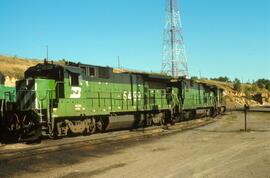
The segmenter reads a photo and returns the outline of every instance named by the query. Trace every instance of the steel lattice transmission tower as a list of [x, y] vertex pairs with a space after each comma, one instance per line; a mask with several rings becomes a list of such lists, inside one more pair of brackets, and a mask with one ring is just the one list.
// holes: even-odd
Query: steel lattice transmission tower
[[189, 75], [188, 69], [186, 52], [182, 34], [182, 27], [180, 15], [179, 4], [178, 0], [166, 0], [166, 17], [164, 33], [163, 51], [162, 72], [174, 76], [172, 77], [177, 77], [181, 76], [188, 77]]

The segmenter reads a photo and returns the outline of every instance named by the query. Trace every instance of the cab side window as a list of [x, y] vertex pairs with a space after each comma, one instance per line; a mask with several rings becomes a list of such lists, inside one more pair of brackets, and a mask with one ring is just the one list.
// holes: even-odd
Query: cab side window
[[96, 74], [95, 68], [90, 67], [89, 70], [89, 76], [93, 77], [97, 75]]
[[79, 86], [79, 74], [73, 73], [69, 73], [69, 78], [71, 87], [72, 86]]
[[110, 78], [109, 69], [105, 67], [99, 67], [99, 78], [109, 79]]

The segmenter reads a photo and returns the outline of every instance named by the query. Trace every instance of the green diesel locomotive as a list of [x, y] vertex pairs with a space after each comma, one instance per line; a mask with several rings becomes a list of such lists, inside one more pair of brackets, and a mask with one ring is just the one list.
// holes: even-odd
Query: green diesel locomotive
[[193, 118], [199, 115], [214, 115], [220, 111], [225, 107], [222, 102], [222, 90], [215, 86], [205, 84], [186, 79], [174, 79], [167, 75], [136, 72], [114, 72], [113, 68], [71, 63], [64, 65], [60, 65], [49, 63], [45, 63], [29, 68], [25, 73], [24, 79], [16, 82], [16, 92], [17, 96], [16, 109], [9, 118], [9, 126], [20, 139], [33, 138], [37, 138], [41, 136], [58, 137], [62, 137], [71, 134], [92, 134], [92, 133], [118, 129], [127, 129], [155, 125], [164, 125], [176, 122], [184, 119]]
[[7, 133], [6, 127], [3, 126], [8, 122], [5, 119], [9, 112], [13, 111], [13, 103], [15, 103], [16, 99], [16, 92], [15, 87], [10, 87], [2, 85], [0, 85], [0, 140], [2, 140], [3, 135], [6, 131]]

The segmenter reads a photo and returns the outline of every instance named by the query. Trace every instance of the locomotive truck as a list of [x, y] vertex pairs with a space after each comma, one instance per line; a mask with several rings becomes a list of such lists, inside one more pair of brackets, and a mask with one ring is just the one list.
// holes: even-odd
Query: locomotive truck
[[73, 134], [89, 134], [111, 130], [122, 129], [127, 129], [157, 125], [161, 125], [172, 124], [181, 120], [193, 118], [197, 116], [213, 116], [225, 109], [222, 99], [222, 89], [215, 86], [197, 82], [188, 79], [180, 78], [175, 79], [167, 75], [150, 73], [125, 71], [126, 72], [115, 72], [111, 67], [105, 67], [81, 64], [77, 64], [69, 62], [64, 65], [60, 65], [46, 62], [43, 64], [39, 64], [25, 71], [24, 79], [16, 82], [16, 101], [14, 105], [17, 108], [4, 119], [5, 126], [9, 128], [10, 134], [20, 139], [18, 140], [36, 139], [42, 136], [51, 137], [61, 137]]

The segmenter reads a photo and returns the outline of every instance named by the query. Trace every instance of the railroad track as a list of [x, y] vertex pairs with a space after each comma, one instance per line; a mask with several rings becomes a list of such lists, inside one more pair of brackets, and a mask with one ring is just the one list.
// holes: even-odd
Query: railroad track
[[46, 140], [42, 142], [42, 143], [38, 145], [34, 145], [26, 146], [26, 148], [14, 148], [16, 149], [8, 148], [4, 147], [12, 147], [9, 145], [0, 147], [0, 163], [3, 162], [34, 157], [34, 156], [39, 155], [71, 150], [80, 148], [91, 145], [93, 147], [101, 145], [108, 145], [118, 143], [122, 143], [130, 141], [134, 141], [142, 139], [150, 138], [156, 136], [161, 136], [173, 134], [181, 131], [195, 128], [203, 126], [214, 122], [223, 116], [219, 116], [216, 118], [210, 118], [198, 119], [174, 124], [176, 125], [170, 126], [167, 130], [160, 127], [152, 127], [143, 129], [139, 129], [135, 131], [127, 131], [109, 132], [102, 134], [95, 134], [90, 136], [84, 137], [65, 138], [60, 140]]
[[[264, 106], [260, 107], [259, 106], [257, 107], [249, 107], [251, 108], [246, 111], [249, 112], [262, 112], [266, 113], [270, 112], [270, 108], [269, 106], [265, 106], [264, 108]], [[236, 108], [231, 108], [227, 109], [227, 112], [232, 112], [234, 111], [243, 112], [245, 111], [243, 107], [238, 107]]]

